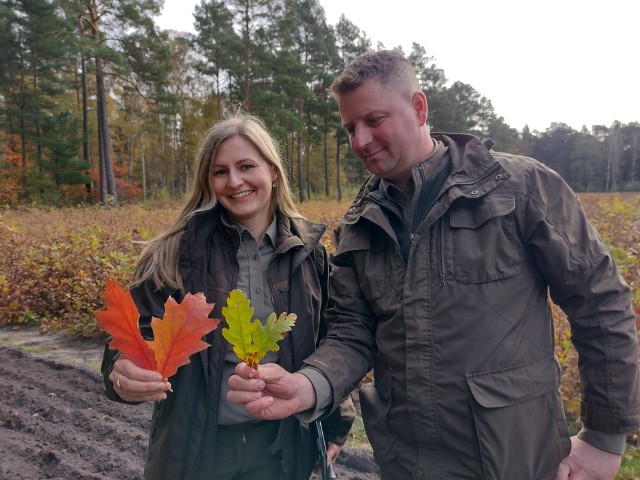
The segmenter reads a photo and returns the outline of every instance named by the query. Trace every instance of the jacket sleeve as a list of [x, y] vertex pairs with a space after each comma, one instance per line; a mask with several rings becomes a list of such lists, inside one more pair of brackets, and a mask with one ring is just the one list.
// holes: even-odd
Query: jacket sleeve
[[[140, 285], [131, 290], [131, 294], [140, 316], [139, 321], [139, 325], [142, 336], [148, 340], [153, 340], [153, 332], [151, 328], [151, 321], [152, 317], [162, 318], [164, 314], [164, 304], [169, 295], [165, 292], [157, 289], [151, 280], [147, 280]], [[109, 348], [110, 337], [106, 342], [101, 366], [101, 370], [106, 390], [106, 394], [109, 399], [120, 403], [135, 404], [121, 399], [109, 377], [114, 368], [114, 364], [121, 354], [117, 351]]]
[[[372, 369], [376, 351], [375, 331], [376, 327], [376, 320], [367, 301], [361, 292], [352, 253], [341, 248], [340, 244], [342, 229], [338, 227], [335, 233], [336, 250], [330, 255], [330, 294], [329, 305], [323, 319], [326, 323], [328, 330], [327, 336], [321, 340], [319, 349], [304, 362], [317, 369], [327, 378], [334, 394], [334, 403], [329, 407], [330, 411], [337, 408], [339, 400], [344, 398], [352, 392], [366, 373]], [[329, 361], [325, 359], [341, 359]]]
[[[343, 398], [338, 407], [327, 417], [322, 421], [326, 442], [335, 444], [341, 446], [346, 442], [350, 430], [355, 420], [355, 408], [350, 394]], [[320, 340], [326, 336], [328, 328], [325, 312], [327, 306], [329, 295], [329, 265], [328, 256], [325, 248], [321, 248], [321, 254], [316, 254], [316, 266], [319, 276], [322, 289], [323, 303], [321, 313], [321, 322], [318, 337]]]
[[530, 169], [527, 181], [527, 196], [522, 203], [525, 210], [527, 246], [548, 284], [551, 297], [566, 313], [572, 329], [571, 339], [578, 353], [581, 385], [581, 415], [583, 423], [587, 428], [606, 433], [624, 433], [636, 430], [640, 424], [640, 397], [638, 369], [638, 341], [635, 315], [633, 311], [630, 289], [619, 274], [613, 258], [594, 227], [590, 224], [580, 203], [574, 194], [556, 173], [542, 166]]

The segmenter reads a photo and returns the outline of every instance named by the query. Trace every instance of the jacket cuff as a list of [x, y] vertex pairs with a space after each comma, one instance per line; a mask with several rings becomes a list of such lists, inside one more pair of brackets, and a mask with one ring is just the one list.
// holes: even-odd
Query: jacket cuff
[[584, 427], [583, 427], [577, 435], [578, 438], [595, 447], [610, 453], [622, 455], [625, 450], [626, 438], [626, 434], [608, 433], [601, 432]]
[[333, 394], [331, 386], [327, 378], [318, 370], [312, 367], [305, 366], [298, 372], [305, 375], [311, 381], [316, 393], [316, 402], [315, 409], [310, 409], [295, 415], [298, 420], [304, 423], [308, 423], [316, 420], [328, 412], [330, 407], [333, 403]]

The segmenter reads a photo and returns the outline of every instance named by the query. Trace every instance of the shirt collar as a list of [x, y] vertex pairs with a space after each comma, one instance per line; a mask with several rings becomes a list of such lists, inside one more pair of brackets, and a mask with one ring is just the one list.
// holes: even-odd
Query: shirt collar
[[[251, 232], [245, 227], [234, 219], [223, 209], [221, 216], [222, 221], [224, 225], [228, 226], [232, 226], [236, 228], [241, 239], [245, 234], [251, 235]], [[259, 243], [259, 245], [263, 243], [268, 239], [271, 243], [272, 247], [276, 245], [277, 235], [277, 222], [275, 214], [272, 220]]]

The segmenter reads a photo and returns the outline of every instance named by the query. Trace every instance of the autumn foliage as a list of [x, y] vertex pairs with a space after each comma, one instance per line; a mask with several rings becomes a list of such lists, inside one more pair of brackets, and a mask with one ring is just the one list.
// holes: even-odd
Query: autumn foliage
[[217, 327], [221, 320], [208, 318], [214, 304], [208, 304], [203, 294], [187, 294], [179, 305], [172, 297], [166, 301], [163, 319], [153, 318], [151, 324], [155, 339], [148, 341], [142, 338], [138, 325], [138, 311], [129, 292], [124, 292], [115, 280], [107, 280], [104, 295], [106, 309], [96, 313], [98, 327], [113, 336], [108, 347], [118, 350], [128, 359], [141, 368], [158, 371], [165, 380], [175, 374], [180, 366], [190, 363], [188, 357], [210, 346], [201, 338]]
[[[131, 205], [115, 209], [105, 209], [98, 207], [80, 207], [48, 210], [24, 208], [0, 210], [0, 323], [38, 323], [42, 330], [64, 330], [70, 334], [98, 338], [103, 335], [96, 324], [95, 312], [104, 308], [102, 296], [106, 278], [112, 278], [122, 285], [128, 285], [141, 247], [138, 241], [148, 240], [168, 226], [177, 215], [180, 204]], [[590, 219], [610, 248], [623, 276], [633, 291], [636, 314], [640, 319], [640, 194], [579, 194], [580, 198]], [[579, 380], [576, 354], [570, 343], [570, 330], [563, 313], [554, 306], [556, 351], [563, 370], [562, 391], [568, 413], [577, 413], [579, 406]], [[329, 228], [323, 239], [329, 251], [333, 249], [331, 229], [348, 208], [348, 202], [312, 201], [298, 206], [303, 214], [312, 220], [328, 224]]]

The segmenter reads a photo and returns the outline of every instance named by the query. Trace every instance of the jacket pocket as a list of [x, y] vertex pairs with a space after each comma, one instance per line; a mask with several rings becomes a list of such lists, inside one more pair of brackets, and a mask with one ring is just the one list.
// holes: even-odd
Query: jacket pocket
[[482, 464], [487, 479], [517, 478], [521, 480], [536, 480], [553, 479], [560, 463], [570, 450], [570, 442], [555, 373], [557, 369], [554, 357], [550, 355], [530, 362], [505, 369], [467, 375], [467, 381], [471, 394], [470, 402]]
[[359, 397], [365, 431], [372, 446], [374, 456], [377, 461], [389, 461], [395, 456], [394, 441], [394, 437], [389, 428], [387, 420], [390, 406], [391, 393], [385, 398], [378, 390], [374, 382], [371, 382], [360, 387], [359, 392]]
[[460, 283], [467, 284], [492, 281], [518, 274], [525, 256], [516, 235], [515, 220], [513, 216], [515, 209], [515, 197], [508, 195], [490, 194], [483, 199], [474, 201], [462, 199], [453, 206], [449, 218], [449, 224], [451, 229], [454, 272], [455, 279]]

